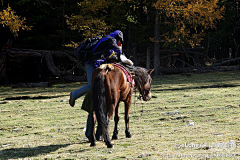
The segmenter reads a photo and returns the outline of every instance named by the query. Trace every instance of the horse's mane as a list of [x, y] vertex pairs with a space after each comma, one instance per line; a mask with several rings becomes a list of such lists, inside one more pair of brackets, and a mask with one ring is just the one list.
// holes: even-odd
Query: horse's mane
[[145, 68], [139, 67], [135, 67], [133, 70], [133, 71], [135, 75], [135, 81], [137, 85], [139, 85], [147, 83], [147, 82], [149, 78], [148, 70]]

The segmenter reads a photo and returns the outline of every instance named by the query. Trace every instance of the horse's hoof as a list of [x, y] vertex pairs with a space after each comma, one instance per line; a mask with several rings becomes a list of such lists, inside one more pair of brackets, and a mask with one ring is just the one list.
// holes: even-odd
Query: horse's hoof
[[131, 138], [132, 137], [130, 133], [128, 132], [126, 132], [126, 138]]
[[126, 133], [126, 138], [131, 138], [132, 136], [129, 132], [127, 135]]
[[91, 142], [90, 147], [92, 147], [96, 146], [96, 143], [95, 142]]
[[129, 135], [126, 135], [126, 138], [131, 138], [132, 137], [130, 133]]
[[113, 135], [112, 138], [113, 140], [117, 140], [118, 138], [118, 136], [117, 135]]
[[107, 148], [113, 148], [113, 146], [110, 142], [110, 144], [107, 144]]

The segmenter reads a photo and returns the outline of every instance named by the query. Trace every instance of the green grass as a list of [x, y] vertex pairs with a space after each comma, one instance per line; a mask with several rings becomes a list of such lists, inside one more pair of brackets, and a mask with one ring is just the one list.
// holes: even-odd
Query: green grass
[[[178, 75], [168, 75], [160, 77], [154, 77], [152, 85], [152, 94], [155, 98], [148, 102], [142, 102], [134, 98], [131, 108], [130, 115], [130, 130], [133, 138], [125, 138], [124, 115], [123, 104], [120, 105], [119, 140], [113, 140], [114, 148], [110, 149], [106, 148], [103, 142], [97, 142], [97, 147], [90, 147], [84, 135], [84, 130], [87, 117], [87, 113], [80, 109], [84, 97], [78, 99], [74, 108], [70, 107], [68, 103], [69, 93], [86, 83], [76, 83], [56, 84], [49, 88], [20, 88], [0, 87], [0, 159], [205, 159], [209, 158], [214, 159], [240, 159], [240, 71], [226, 72], [199, 74], [192, 74], [191, 77]], [[32, 99], [16, 100], [3, 100], [6, 98], [19, 97], [22, 96], [30, 96]], [[110, 127], [110, 132], [112, 136], [114, 120], [111, 120]], [[48, 99], [33, 99], [37, 96], [52, 97]], [[61, 85], [67, 86], [62, 89]]]

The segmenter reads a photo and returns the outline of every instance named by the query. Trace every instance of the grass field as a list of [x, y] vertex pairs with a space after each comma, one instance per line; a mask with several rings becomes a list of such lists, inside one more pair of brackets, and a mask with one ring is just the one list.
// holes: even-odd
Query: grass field
[[[80, 108], [84, 97], [78, 99], [74, 108], [70, 107], [68, 103], [69, 93], [78, 88], [86, 83], [77, 83], [55, 84], [49, 88], [20, 88], [0, 87], [0, 159], [155, 159], [240, 159], [240, 71], [235, 71], [231, 72], [225, 72], [198, 74], [192, 74], [191, 76], [175, 75], [167, 75], [159, 77], [153, 77], [152, 88], [152, 94], [154, 97], [148, 102], [143, 102], [134, 98], [130, 113], [130, 131], [133, 138], [125, 138], [124, 129], [124, 118], [123, 103], [120, 107], [119, 139], [113, 141], [114, 148], [110, 149], [106, 148], [103, 142], [97, 142], [97, 147], [90, 147], [85, 137], [84, 132], [87, 117], [87, 113]], [[112, 119], [109, 128], [112, 135], [114, 121]]]

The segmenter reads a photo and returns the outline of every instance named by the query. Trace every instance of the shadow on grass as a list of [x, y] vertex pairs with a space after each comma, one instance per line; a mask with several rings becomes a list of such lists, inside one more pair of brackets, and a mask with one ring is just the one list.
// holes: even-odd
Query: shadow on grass
[[[40, 155], [45, 155], [49, 153], [53, 152], [61, 148], [64, 148], [69, 146], [73, 144], [60, 144], [58, 145], [41, 146], [30, 148], [13, 148], [2, 150], [0, 150], [0, 160], [15, 159], [30, 157], [34, 157]], [[91, 149], [90, 145], [89, 148], [81, 149], [74, 152], [84, 152]], [[83, 141], [74, 144], [81, 144], [90, 143], [89, 141]], [[73, 153], [72, 149], [71, 151], [69, 150], [70, 153]], [[67, 150], [66, 151], [67, 153]]]
[[12, 97], [8, 97], [2, 100], [25, 100], [30, 99], [34, 100], [39, 99], [49, 99], [63, 97], [67, 95], [60, 95], [58, 96], [37, 96], [33, 97], [29, 96], [22, 96]]
[[183, 90], [197, 89], [201, 89], [214, 88], [224, 88], [235, 87], [239, 87], [240, 85], [225, 84], [221, 85], [213, 85], [203, 86], [189, 87], [174, 88], [166, 89], [155, 89], [153, 88], [150, 90], [155, 91], [168, 91]]
[[41, 146], [40, 146], [32, 148], [14, 148], [2, 150], [0, 152], [0, 158], [1, 160], [8, 159], [23, 158], [28, 157], [32, 157], [44, 154], [47, 154], [57, 150], [60, 148], [63, 148], [68, 146], [71, 144], [65, 144], [61, 145], [57, 145]]

